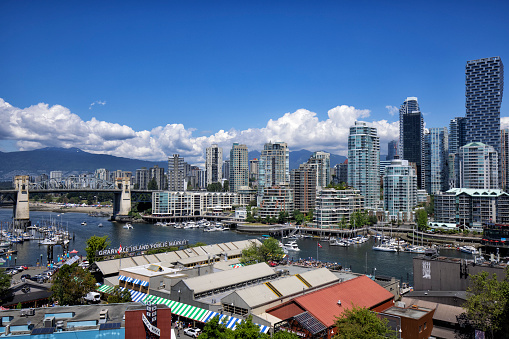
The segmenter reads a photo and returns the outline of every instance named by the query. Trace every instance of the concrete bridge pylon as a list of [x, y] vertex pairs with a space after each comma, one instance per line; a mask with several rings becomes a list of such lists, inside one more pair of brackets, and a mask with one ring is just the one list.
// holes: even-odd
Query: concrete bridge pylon
[[121, 178], [117, 178], [115, 184], [115, 188], [122, 189], [120, 193], [116, 194], [115, 201], [114, 211], [113, 216], [116, 220], [117, 217], [124, 217], [128, 216], [128, 215], [131, 210], [131, 196], [130, 177], [123, 177]]
[[16, 193], [16, 201], [13, 208], [14, 224], [17, 228], [23, 228], [30, 225], [29, 204], [29, 175], [20, 175], [15, 177], [14, 182]]

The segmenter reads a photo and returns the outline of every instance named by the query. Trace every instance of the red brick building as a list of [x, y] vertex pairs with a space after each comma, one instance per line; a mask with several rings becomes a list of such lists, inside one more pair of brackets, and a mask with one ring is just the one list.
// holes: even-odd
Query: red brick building
[[308, 338], [331, 338], [336, 331], [334, 324], [336, 317], [341, 316], [345, 310], [351, 309], [354, 304], [357, 307], [364, 307], [376, 312], [381, 312], [394, 306], [393, 294], [389, 292], [372, 280], [366, 276], [359, 276], [359, 277], [324, 288], [295, 298], [275, 307], [270, 308], [266, 312], [280, 319], [284, 320], [274, 325], [274, 331], [283, 330], [287, 330], [295, 333], [301, 337]]

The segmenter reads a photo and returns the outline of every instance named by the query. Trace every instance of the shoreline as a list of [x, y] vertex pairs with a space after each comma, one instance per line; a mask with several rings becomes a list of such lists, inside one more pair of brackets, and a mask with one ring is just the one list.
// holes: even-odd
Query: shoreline
[[113, 214], [113, 207], [82, 206], [69, 206], [59, 205], [40, 203], [29, 203], [30, 211], [40, 211], [60, 213], [85, 213], [87, 214], [92, 212], [109, 214], [109, 215]]

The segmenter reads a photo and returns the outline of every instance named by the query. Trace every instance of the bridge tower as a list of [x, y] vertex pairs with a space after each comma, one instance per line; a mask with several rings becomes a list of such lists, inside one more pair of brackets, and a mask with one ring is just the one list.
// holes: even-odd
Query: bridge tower
[[115, 193], [115, 197], [113, 215], [113, 219], [117, 220], [117, 217], [121, 218], [123, 217], [127, 217], [131, 209], [131, 196], [130, 177], [123, 177], [121, 178], [117, 178], [115, 183], [115, 187], [122, 190], [118, 193]]
[[25, 175], [15, 176], [14, 183], [16, 192], [16, 200], [13, 209], [14, 222], [14, 226], [19, 229], [24, 228], [30, 226], [29, 205], [29, 194], [28, 190], [29, 186], [29, 176]]

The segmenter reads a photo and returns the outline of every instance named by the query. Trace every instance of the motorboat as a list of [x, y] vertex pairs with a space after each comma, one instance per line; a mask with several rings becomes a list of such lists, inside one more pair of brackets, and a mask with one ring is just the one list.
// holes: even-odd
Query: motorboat
[[129, 223], [126, 224], [122, 227], [125, 229], [133, 229], [133, 226]]
[[346, 247], [350, 246], [350, 242], [349, 242], [344, 239], [339, 239], [339, 240], [335, 238], [331, 238], [329, 241], [329, 245], [332, 246], [337, 246]]
[[103, 225], [104, 224], [100, 223], [99, 222], [98, 227], [103, 227]]
[[81, 224], [82, 226], [86, 226], [87, 224], [84, 220]]
[[398, 248], [396, 246], [388, 244], [380, 244], [382, 245], [374, 246], [373, 245], [373, 250], [377, 251], [392, 252], [397, 252], [398, 250]]
[[39, 242], [40, 245], [53, 245], [57, 244], [57, 240], [54, 238], [46, 238], [40, 241]]
[[466, 245], [467, 246], [463, 246], [459, 247], [459, 250], [464, 253], [471, 254], [476, 255], [474, 254], [479, 254], [479, 252], [476, 248], [472, 246]]
[[289, 251], [300, 251], [300, 249], [297, 244], [296, 241], [291, 241], [283, 245], [283, 249], [285, 249]]

